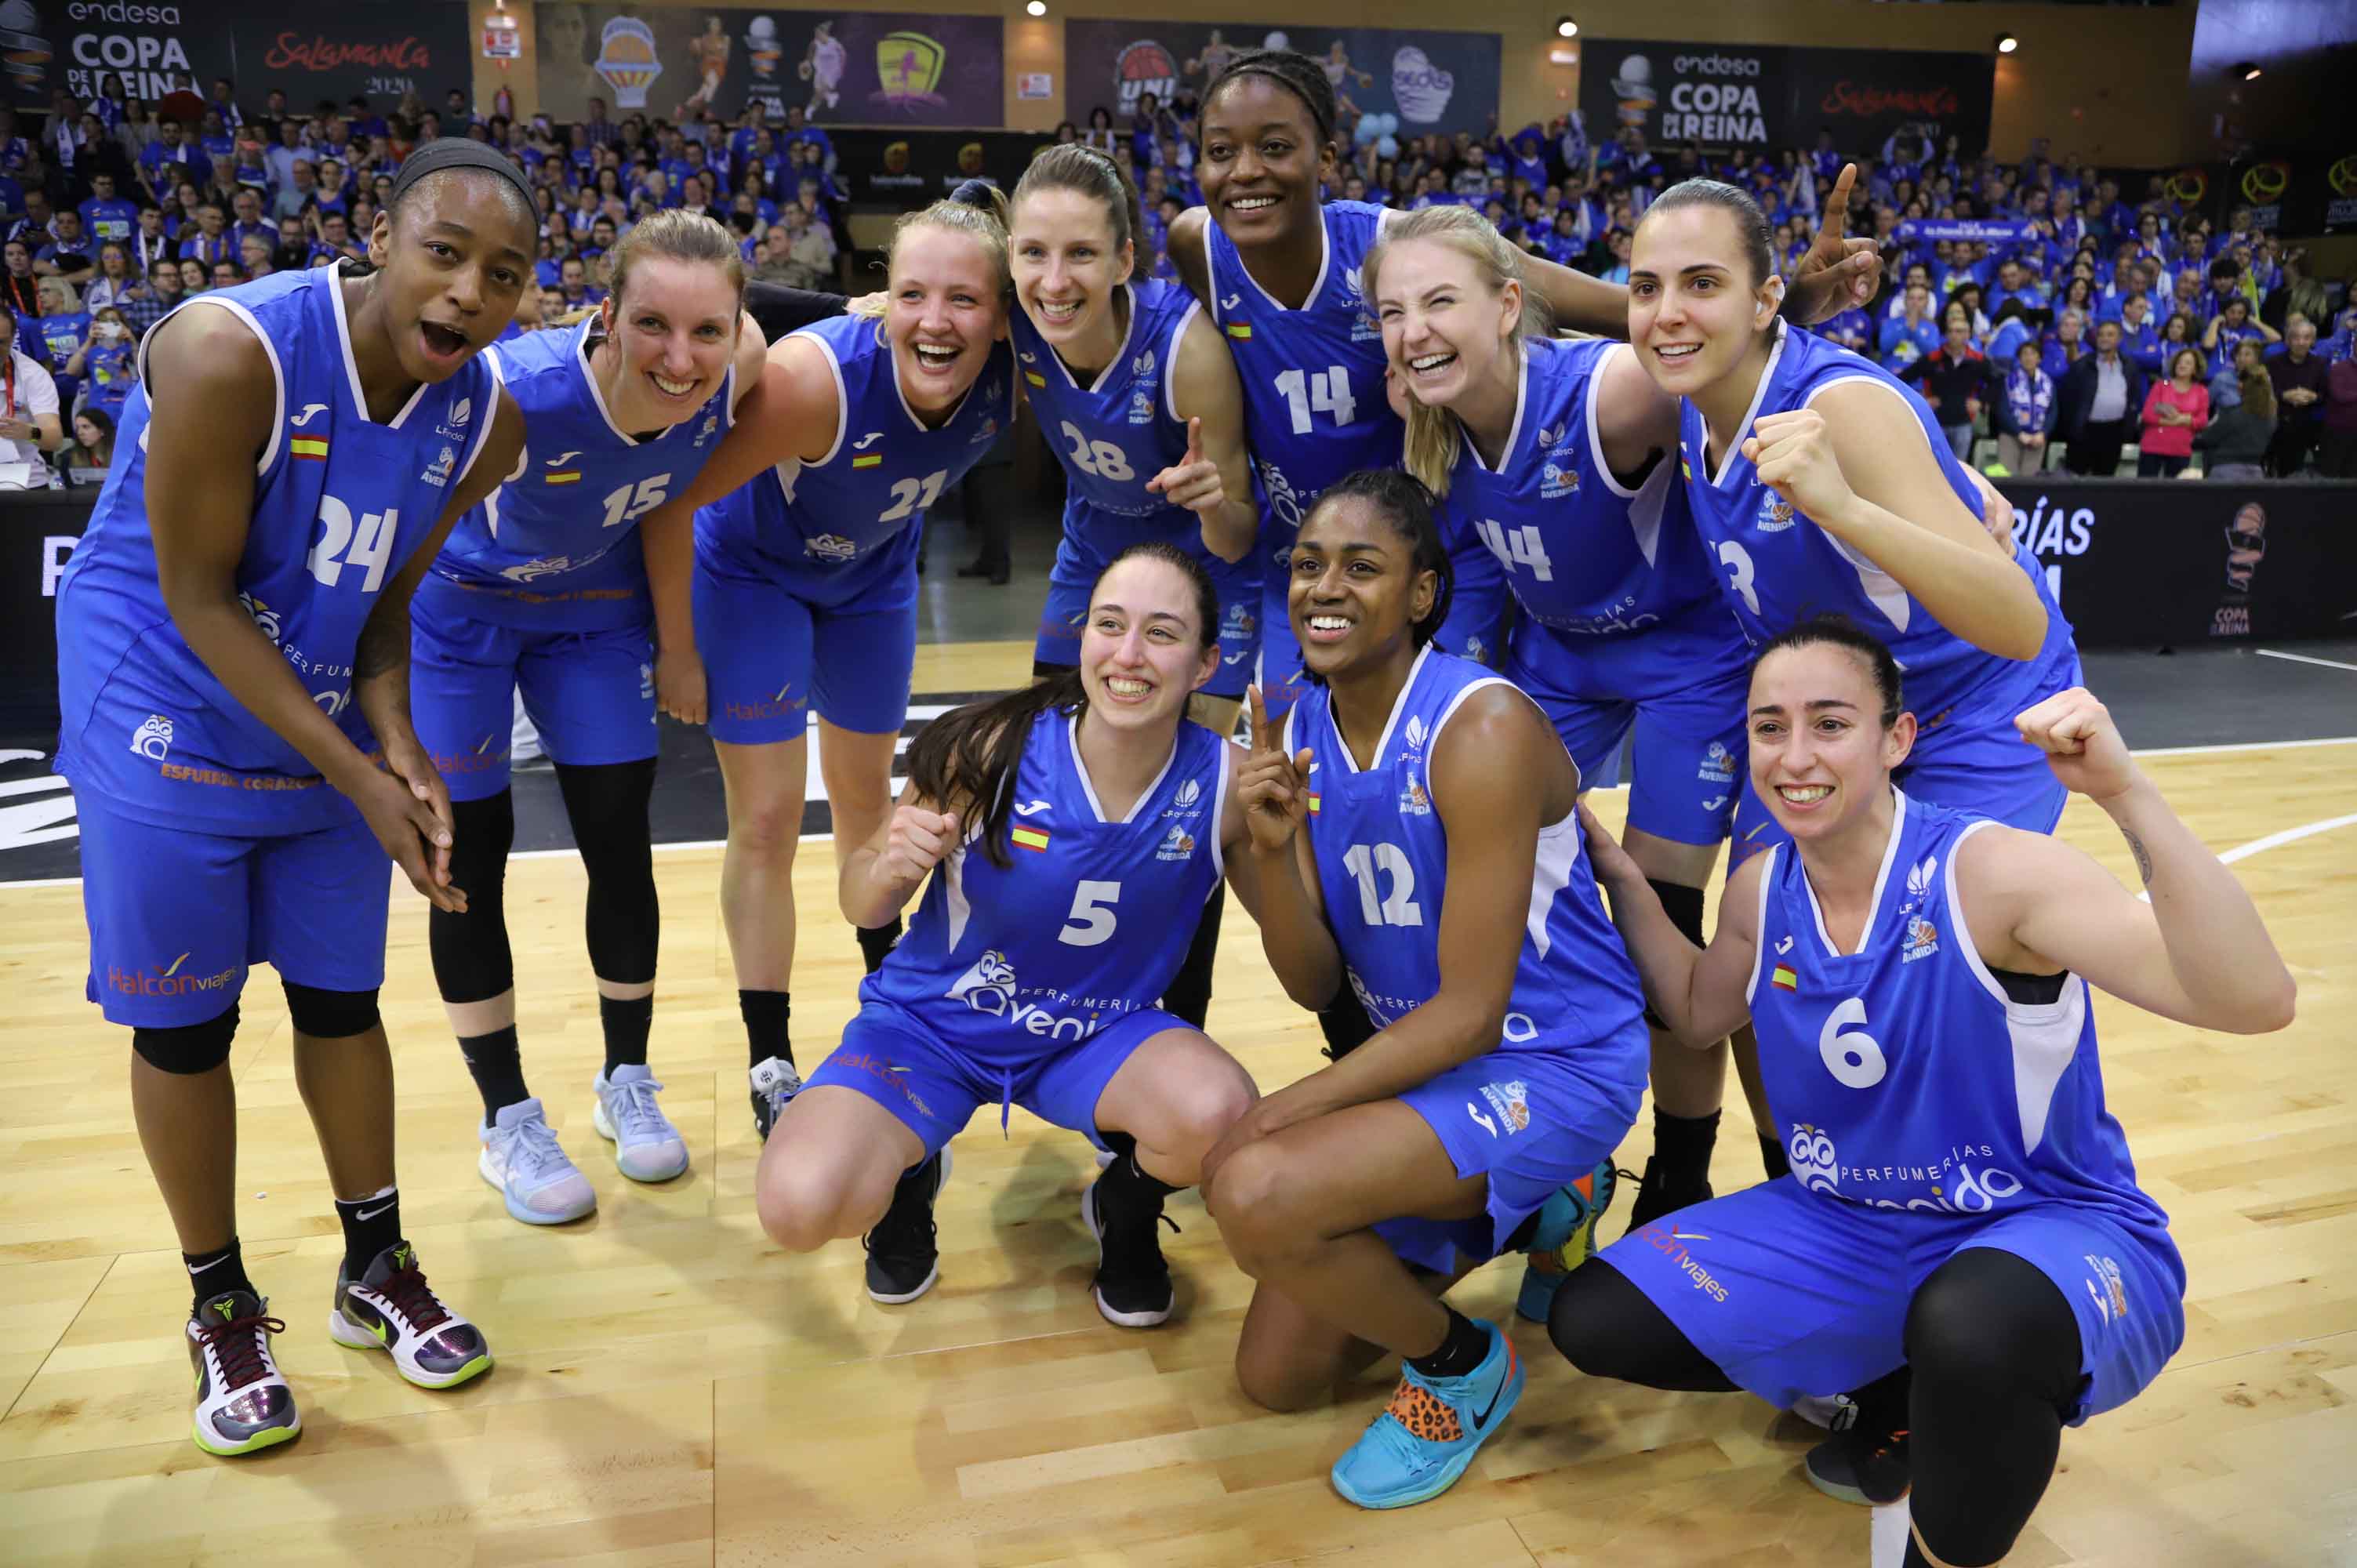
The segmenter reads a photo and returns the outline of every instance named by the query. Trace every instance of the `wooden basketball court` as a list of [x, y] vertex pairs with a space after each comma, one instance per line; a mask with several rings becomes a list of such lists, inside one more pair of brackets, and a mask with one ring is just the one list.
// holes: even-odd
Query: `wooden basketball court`
[[[1865, 1564], [1868, 1516], [1813, 1492], [1799, 1471], [1815, 1431], [1743, 1396], [1668, 1395], [1584, 1380], [1511, 1311], [1520, 1265], [1502, 1260], [1459, 1287], [1464, 1310], [1510, 1323], [1533, 1374], [1513, 1422], [1444, 1498], [1394, 1514], [1361, 1513], [1331, 1492], [1325, 1473], [1389, 1391], [1383, 1371], [1330, 1411], [1273, 1416], [1237, 1394], [1229, 1365], [1248, 1290], [1192, 1192], [1173, 1200], [1179, 1316], [1157, 1331], [1109, 1327], [1088, 1299], [1094, 1250], [1078, 1218], [1088, 1149], [1017, 1112], [1010, 1137], [978, 1116], [941, 1202], [942, 1283], [919, 1304], [879, 1308], [863, 1294], [858, 1246], [791, 1259], [766, 1242], [750, 1208], [756, 1154], [732, 976], [716, 904], [717, 849], [658, 852], [665, 924], [652, 1063], [692, 1150], [691, 1174], [659, 1189], [623, 1180], [588, 1122], [600, 1032], [579, 931], [583, 874], [570, 854], [519, 860], [508, 881], [527, 1073], [602, 1203], [594, 1219], [560, 1230], [518, 1225], [475, 1171], [477, 1099], [445, 1025], [426, 962], [425, 904], [398, 887], [384, 1004], [401, 1080], [401, 1181], [407, 1228], [437, 1289], [487, 1330], [499, 1368], [447, 1395], [410, 1388], [384, 1359], [337, 1348], [323, 1328], [341, 1240], [293, 1076], [283, 999], [266, 972], [248, 990], [234, 1065], [242, 1107], [241, 1225], [248, 1266], [289, 1326], [276, 1350], [304, 1409], [302, 1439], [247, 1461], [213, 1460], [188, 1442], [188, 1283], [129, 1120], [126, 1037], [83, 1002], [86, 943], [76, 886], [0, 887], [0, 967], [14, 1017], [0, 1044], [12, 1096], [0, 1105], [0, 1562], [26, 1564], [630, 1564], [1254, 1565], [1322, 1561], [1451, 1567]], [[2106, 1081], [2150, 1191], [2170, 1210], [2191, 1274], [2185, 1348], [2142, 1400], [2064, 1438], [2061, 1470], [2010, 1562], [2023, 1568], [2304, 1567], [2357, 1562], [2357, 742], [2154, 756], [2146, 764], [2209, 844], [2231, 850], [2302, 987], [2296, 1026], [2255, 1040], [2202, 1034], [2101, 1002]], [[1230, 908], [1211, 1029], [1271, 1090], [1318, 1066], [1318, 1033], [1268, 975], [1248, 918]], [[834, 908], [831, 846], [803, 846], [794, 1037], [807, 1070], [854, 1010], [858, 952]], [[981, 690], [1023, 678], [1028, 644], [924, 650], [920, 690]], [[1715, 1172], [1723, 1191], [1759, 1178], [1751, 1129], [1731, 1094]], [[2129, 857], [2099, 813], [2075, 801], [2061, 832], [2126, 878]], [[1642, 1164], [1650, 1112], [1620, 1155]]]

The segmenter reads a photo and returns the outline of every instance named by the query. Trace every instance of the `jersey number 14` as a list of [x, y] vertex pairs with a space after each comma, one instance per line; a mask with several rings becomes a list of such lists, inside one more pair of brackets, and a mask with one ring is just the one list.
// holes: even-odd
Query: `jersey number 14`
[[1274, 384], [1288, 403], [1292, 433], [1307, 435], [1313, 432], [1313, 414], [1320, 413], [1329, 413], [1336, 425], [1348, 425], [1354, 418], [1356, 407], [1346, 366], [1336, 364], [1322, 371], [1287, 371], [1277, 375]]

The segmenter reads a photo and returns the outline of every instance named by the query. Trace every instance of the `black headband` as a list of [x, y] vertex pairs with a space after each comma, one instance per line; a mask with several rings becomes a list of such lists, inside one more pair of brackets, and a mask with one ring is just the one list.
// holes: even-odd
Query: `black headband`
[[506, 156], [467, 137], [441, 137], [417, 147], [403, 161], [387, 203], [388, 209], [399, 203], [407, 189], [429, 175], [452, 169], [478, 169], [504, 178], [522, 198], [536, 226], [539, 219], [539, 205], [522, 174]]

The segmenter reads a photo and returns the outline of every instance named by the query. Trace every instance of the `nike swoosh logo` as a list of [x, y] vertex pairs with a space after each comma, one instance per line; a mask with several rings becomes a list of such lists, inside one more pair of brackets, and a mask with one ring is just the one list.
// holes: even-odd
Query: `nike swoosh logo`
[[557, 456], [546, 460], [546, 466], [553, 467], [559, 467], [580, 455], [578, 449], [565, 452]]
[[1711, 1239], [1706, 1235], [1673, 1230], [1672, 1234], [1673, 1239], [1683, 1241], [1707, 1241]]
[[355, 1218], [361, 1220], [372, 1219], [396, 1206], [398, 1199], [388, 1202], [372, 1210], [361, 1210], [356, 1212]]
[[225, 1255], [209, 1263], [191, 1267], [188, 1272], [193, 1275], [210, 1270], [228, 1261], [228, 1257]]
[[1019, 815], [1028, 817], [1049, 809], [1050, 802], [1043, 800], [1036, 800], [1017, 805], [1015, 809]]
[[325, 410], [329, 406], [326, 403], [314, 403], [306, 404], [301, 413], [290, 420], [290, 424], [296, 427], [303, 427], [315, 414]]
[[1507, 1368], [1492, 1392], [1489, 1404], [1473, 1423], [1476, 1432], [1485, 1429], [1508, 1383], [1512, 1380], [1514, 1369], [1513, 1353], [1509, 1344]]

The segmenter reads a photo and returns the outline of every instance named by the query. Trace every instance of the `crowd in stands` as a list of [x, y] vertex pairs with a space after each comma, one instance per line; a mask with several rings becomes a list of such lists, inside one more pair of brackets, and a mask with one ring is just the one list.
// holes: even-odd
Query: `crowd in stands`
[[[2254, 228], [2242, 207], [2221, 228], [2179, 203], [2158, 174], [2135, 196], [2075, 157], [2010, 165], [1900, 134], [1867, 157], [1819, 133], [1814, 148], [1718, 155], [1652, 147], [1635, 129], [1591, 141], [1577, 114], [1512, 134], [1397, 136], [1352, 111], [1331, 197], [1410, 209], [1447, 202], [1476, 207], [1518, 245], [1612, 281], [1625, 281], [1633, 227], [1654, 194], [1702, 174], [1745, 187], [1770, 214], [1778, 260], [1788, 266], [1808, 249], [1845, 161], [1858, 164], [1847, 231], [1880, 241], [1886, 263], [1882, 295], [1819, 328], [1921, 387], [1960, 455], [2012, 474], [2059, 465], [2083, 474], [2113, 474], [2133, 445], [2140, 475], [2178, 475], [2200, 454], [2211, 476], [2357, 475], [2357, 306], [2332, 298], [2301, 251]], [[793, 106], [779, 120], [608, 118], [602, 102], [573, 125], [478, 111], [455, 87], [437, 111], [413, 95], [388, 115], [361, 99], [297, 110], [274, 88], [253, 109], [219, 80], [193, 125], [130, 102], [103, 71], [98, 98], [79, 105], [59, 93], [37, 127], [0, 107], [0, 327], [12, 342], [0, 430], [0, 489], [80, 440], [85, 413], [97, 441], [58, 466], [90, 470], [135, 379], [137, 338], [187, 295], [364, 252], [367, 235], [403, 157], [420, 141], [466, 134], [506, 149], [545, 196], [538, 283], [516, 329], [555, 319], [603, 297], [604, 255], [640, 214], [668, 205], [706, 211], [738, 234], [752, 275], [807, 289], [843, 287], [846, 207], [831, 138]], [[1168, 225], [1201, 197], [1193, 177], [1196, 97], [1183, 89], [1167, 104], [1146, 93], [1125, 127], [1103, 108], [1054, 134], [1106, 149], [1139, 187], [1146, 227], [1140, 265], [1168, 277]], [[2019, 237], [1989, 242], [1917, 238], [1905, 224], [1957, 220], [2005, 221]]]

